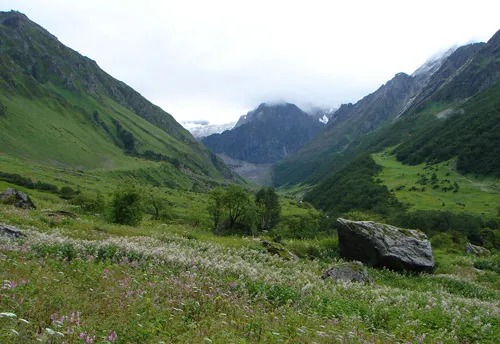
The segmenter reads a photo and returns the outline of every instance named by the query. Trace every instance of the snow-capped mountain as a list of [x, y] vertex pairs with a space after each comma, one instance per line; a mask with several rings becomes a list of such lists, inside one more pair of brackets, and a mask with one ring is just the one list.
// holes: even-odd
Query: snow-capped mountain
[[207, 121], [186, 121], [181, 123], [183, 127], [189, 131], [195, 138], [199, 140], [210, 135], [223, 132], [231, 129], [235, 126], [236, 122], [234, 122], [223, 124], [211, 124]]

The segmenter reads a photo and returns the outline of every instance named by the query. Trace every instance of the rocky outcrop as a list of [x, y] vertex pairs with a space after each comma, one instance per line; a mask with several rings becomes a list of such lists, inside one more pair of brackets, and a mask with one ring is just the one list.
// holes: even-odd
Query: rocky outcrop
[[267, 250], [270, 254], [277, 255], [282, 258], [286, 260], [293, 260], [295, 261], [299, 259], [299, 258], [288, 250], [282, 245], [278, 243], [274, 242], [270, 242], [266, 240], [262, 240], [261, 242], [262, 244]]
[[0, 194], [0, 202], [7, 204], [12, 204], [17, 207], [25, 209], [36, 209], [36, 207], [28, 195], [25, 194], [25, 193], [12, 188], [9, 188]]
[[5, 237], [17, 238], [22, 236], [24, 235], [21, 231], [14, 227], [3, 224], [0, 224], [0, 237], [4, 236]]
[[431, 245], [425, 234], [417, 230], [401, 229], [390, 225], [367, 221], [352, 221], [340, 218], [336, 221], [338, 222], [339, 250], [341, 257], [352, 260], [358, 260], [369, 266], [378, 267], [384, 267], [398, 271], [433, 272], [435, 265]]
[[464, 251], [468, 254], [472, 254], [478, 257], [483, 257], [488, 256], [490, 255], [490, 251], [484, 247], [473, 245], [469, 242], [465, 247]]
[[372, 283], [373, 280], [366, 269], [361, 262], [357, 261], [353, 262], [345, 263], [336, 265], [326, 270], [321, 278], [325, 279], [329, 278], [338, 281], [347, 282], [368, 283]]

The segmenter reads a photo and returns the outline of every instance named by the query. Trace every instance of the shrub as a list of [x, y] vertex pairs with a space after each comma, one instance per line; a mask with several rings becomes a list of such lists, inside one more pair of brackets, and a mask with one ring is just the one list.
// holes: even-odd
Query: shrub
[[68, 186], [63, 186], [59, 191], [59, 197], [63, 199], [68, 199], [66, 200], [72, 199], [77, 192], [72, 188]]
[[83, 212], [91, 214], [98, 214], [104, 212], [105, 204], [103, 196], [100, 192], [92, 193], [80, 193], [71, 199], [71, 203], [80, 207]]
[[113, 198], [111, 206], [111, 220], [115, 223], [134, 226], [139, 224], [141, 222], [144, 212], [141, 194], [135, 185], [121, 188], [116, 191]]

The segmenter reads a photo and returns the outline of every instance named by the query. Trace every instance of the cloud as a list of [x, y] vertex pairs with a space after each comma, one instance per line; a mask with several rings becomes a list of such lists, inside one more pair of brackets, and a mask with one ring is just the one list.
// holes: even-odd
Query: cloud
[[398, 1], [350, 1], [341, 2], [313, 0], [306, 2], [282, 1], [160, 1], [94, 0], [80, 1], [54, 0], [16, 0], [15, 6], [59, 38], [65, 44], [97, 61], [102, 68], [115, 77], [127, 83], [180, 120], [207, 119], [216, 124], [234, 120], [263, 101], [281, 99], [291, 102], [335, 106], [345, 102], [354, 102], [376, 89], [398, 72], [411, 73], [432, 55], [454, 44], [487, 39], [499, 28], [497, 14], [500, 6], [497, 2], [476, 0], [473, 5], [456, 1], [421, 1], [417, 3]]

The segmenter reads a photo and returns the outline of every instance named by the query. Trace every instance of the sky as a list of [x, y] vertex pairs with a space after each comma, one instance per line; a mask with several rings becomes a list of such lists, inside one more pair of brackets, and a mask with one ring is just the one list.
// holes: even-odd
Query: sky
[[500, 1], [481, 0], [469, 1], [422, 0], [418, 1], [337, 1], [209, 0], [199, 1], [57, 0], [0, 0], [0, 10], [18, 10], [48, 30], [64, 44], [96, 61], [101, 68], [116, 78], [123, 81], [171, 114], [179, 121], [204, 120], [217, 124], [231, 122], [263, 102], [288, 101], [303, 107], [309, 106], [338, 107], [341, 103], [355, 102], [375, 90], [399, 72], [411, 73], [430, 57], [455, 45], [488, 40], [499, 28]]

